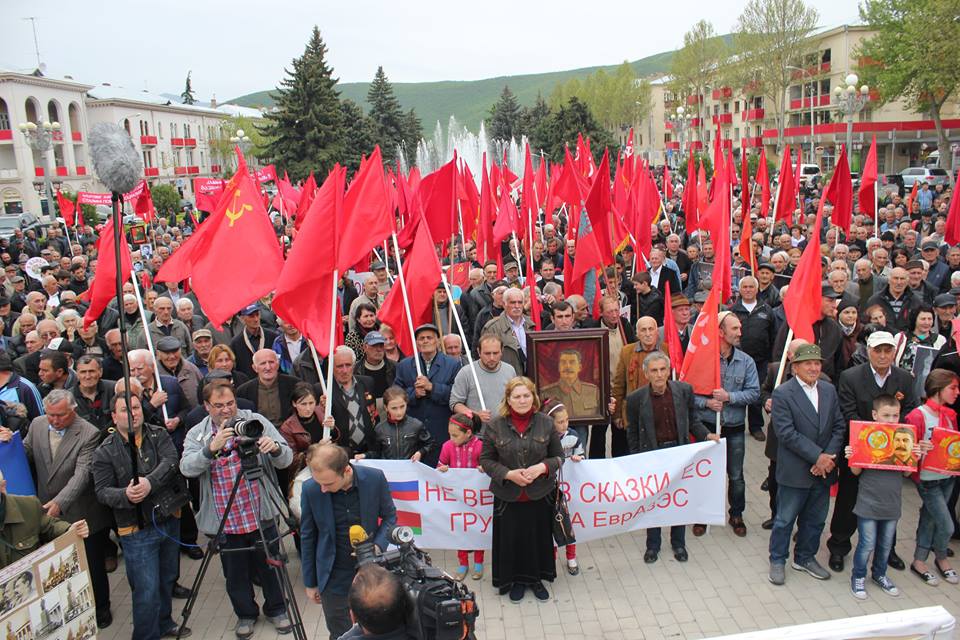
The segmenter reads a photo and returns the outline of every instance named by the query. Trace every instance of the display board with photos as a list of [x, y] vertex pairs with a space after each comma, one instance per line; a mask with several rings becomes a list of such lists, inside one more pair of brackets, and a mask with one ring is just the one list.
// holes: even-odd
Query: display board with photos
[[904, 472], [917, 470], [918, 462], [912, 451], [916, 442], [916, 430], [912, 425], [906, 424], [857, 421], [851, 421], [849, 446], [853, 449], [853, 454], [848, 461], [850, 468], [887, 469]]
[[14, 638], [18, 640], [88, 640], [96, 637], [97, 629], [94, 598], [82, 540], [71, 530], [32, 553], [0, 570], [0, 638]]

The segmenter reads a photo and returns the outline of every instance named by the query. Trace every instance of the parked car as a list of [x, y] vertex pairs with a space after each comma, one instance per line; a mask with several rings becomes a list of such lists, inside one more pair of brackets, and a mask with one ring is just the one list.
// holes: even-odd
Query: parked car
[[812, 187], [814, 183], [815, 178], [821, 175], [821, 170], [818, 164], [802, 164], [800, 173], [802, 181], [806, 182], [808, 187]]
[[903, 186], [905, 190], [911, 190], [916, 182], [925, 182], [932, 186], [939, 184], [949, 187], [951, 183], [949, 173], [944, 169], [933, 167], [910, 167], [900, 172], [903, 180]]
[[8, 239], [13, 236], [14, 232], [18, 228], [24, 232], [29, 230], [33, 230], [38, 238], [44, 237], [46, 232], [46, 226], [38, 220], [36, 216], [29, 212], [26, 212], [14, 215], [0, 215], [0, 238], [4, 238]]
[[880, 174], [878, 181], [878, 189], [881, 200], [888, 196], [896, 195], [905, 196], [903, 177], [899, 174]]
[[851, 172], [852, 188], [856, 191], [859, 187], [861, 182], [861, 178], [860, 173], [856, 172]]

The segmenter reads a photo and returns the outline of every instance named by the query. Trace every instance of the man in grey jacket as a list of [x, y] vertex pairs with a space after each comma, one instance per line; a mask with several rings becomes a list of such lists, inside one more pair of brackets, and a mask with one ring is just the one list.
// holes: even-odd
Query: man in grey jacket
[[[223, 551], [253, 546], [261, 539], [258, 532], [261, 528], [273, 554], [277, 553], [280, 540], [276, 523], [278, 505], [284, 502], [277, 485], [275, 468], [285, 468], [292, 463], [292, 451], [285, 440], [266, 418], [254, 412], [238, 409], [234, 388], [229, 382], [217, 380], [207, 384], [202, 393], [208, 416], [188, 432], [180, 465], [181, 471], [185, 477], [199, 477], [201, 489], [200, 506], [197, 522], [199, 530], [211, 536], [216, 534], [222, 519], [227, 519], [220, 545]], [[228, 594], [238, 619], [235, 631], [238, 638], [251, 638], [259, 611], [254, 595], [251, 571], [257, 571], [265, 599], [263, 613], [279, 634], [291, 633], [291, 623], [286, 613], [282, 590], [276, 575], [267, 564], [263, 550], [256, 551], [220, 553]], [[239, 445], [234, 428], [237, 418], [244, 421], [259, 420], [264, 434], [251, 444], [257, 451], [258, 462], [265, 470], [264, 481], [254, 484], [243, 478], [230, 511], [225, 513], [226, 505], [241, 468]]]

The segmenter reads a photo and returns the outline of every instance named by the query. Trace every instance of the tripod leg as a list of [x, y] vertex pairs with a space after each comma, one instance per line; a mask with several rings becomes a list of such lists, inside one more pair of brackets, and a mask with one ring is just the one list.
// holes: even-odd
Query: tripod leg
[[221, 519], [216, 535], [209, 541], [199, 570], [194, 580], [190, 594], [185, 603], [181, 615], [182, 621], [178, 629], [177, 638], [179, 640], [186, 626], [200, 592], [200, 587], [211, 562], [215, 551], [218, 546], [224, 531], [229, 513], [234, 503], [239, 486], [240, 480], [243, 475], [242, 469], [235, 479], [233, 487], [225, 507], [224, 515]]

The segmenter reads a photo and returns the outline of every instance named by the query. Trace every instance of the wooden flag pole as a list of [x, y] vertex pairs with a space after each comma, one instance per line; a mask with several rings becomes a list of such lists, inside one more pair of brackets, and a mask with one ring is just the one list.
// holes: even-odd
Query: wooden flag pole
[[792, 342], [794, 334], [793, 329], [788, 327], [788, 330], [784, 344], [783, 352], [781, 358], [778, 368], [777, 374], [775, 379], [774, 388], [778, 387], [781, 383], [784, 375], [787, 358], [787, 354], [790, 342]]
[[312, 357], [317, 373], [319, 382], [321, 386], [322, 393], [329, 397], [327, 384], [326, 383], [325, 377], [321, 369], [321, 365], [317, 354], [315, 346], [312, 340], [308, 339], [308, 343], [311, 350]]
[[[162, 384], [159, 369], [159, 364], [156, 357], [152, 337], [150, 334], [149, 327], [144, 304], [137, 281], [135, 272], [131, 270], [131, 281], [133, 285], [145, 338], [153, 363], [154, 376], [156, 384], [156, 391], [162, 391]], [[165, 423], [170, 419], [165, 402], [161, 407]], [[120, 313], [124, 313], [122, 305], [122, 300], [118, 301]]]
[[448, 299], [448, 304], [450, 308], [463, 344], [463, 352], [466, 354], [472, 376], [479, 398], [482, 411], [487, 411], [473, 359], [459, 315], [455, 308], [452, 293], [446, 276], [441, 269], [441, 280]]
[[419, 360], [417, 349], [415, 330], [413, 323], [408, 294], [400, 258], [400, 253], [396, 234], [394, 231], [391, 236], [394, 249], [397, 260], [397, 268], [408, 328], [411, 336], [413, 347], [413, 351], [412, 355], [416, 368], [418, 378], [424, 374]]

